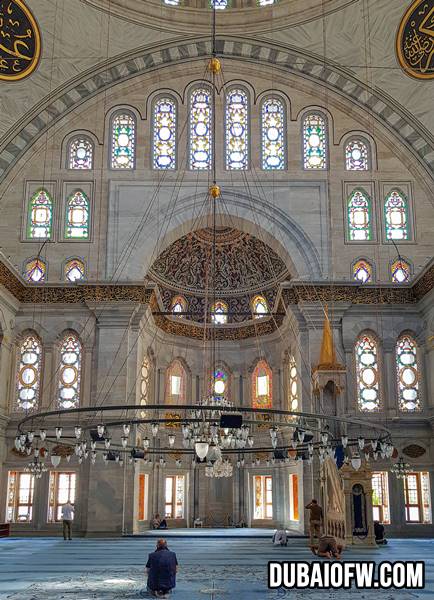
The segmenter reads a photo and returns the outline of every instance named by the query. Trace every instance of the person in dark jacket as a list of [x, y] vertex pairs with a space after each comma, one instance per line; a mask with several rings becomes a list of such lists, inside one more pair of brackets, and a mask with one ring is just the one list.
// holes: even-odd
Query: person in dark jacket
[[386, 538], [385, 537], [385, 529], [383, 524], [378, 521], [374, 521], [374, 528], [375, 540], [378, 545], [386, 545], [388, 542]]
[[160, 538], [157, 542], [156, 551], [149, 554], [146, 566], [146, 571], [148, 575], [147, 587], [149, 592], [156, 597], [166, 597], [176, 585], [176, 576], [178, 561], [175, 553], [168, 549], [166, 540]]

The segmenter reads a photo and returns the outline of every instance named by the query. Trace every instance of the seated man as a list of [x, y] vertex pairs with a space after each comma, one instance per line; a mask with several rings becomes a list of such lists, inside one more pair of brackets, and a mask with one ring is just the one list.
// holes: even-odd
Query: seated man
[[160, 515], [157, 513], [151, 522], [153, 530], [154, 529], [167, 529], [167, 523], [165, 519], [160, 519]]
[[273, 544], [277, 546], [287, 546], [287, 533], [285, 529], [281, 526], [280, 525], [280, 529], [279, 529], [274, 533], [273, 538]]
[[157, 542], [156, 551], [149, 554], [146, 566], [146, 571], [148, 575], [147, 588], [150, 593], [156, 597], [166, 597], [176, 585], [177, 559], [176, 554], [168, 549], [166, 540], [160, 538]]
[[375, 540], [378, 545], [386, 545], [388, 542], [386, 538], [385, 537], [385, 529], [383, 524], [382, 524], [378, 521], [374, 521], [374, 528]]
[[333, 557], [339, 560], [341, 556], [343, 550], [343, 546], [337, 544], [336, 540], [333, 536], [327, 535], [322, 535], [319, 539], [318, 549], [312, 546], [313, 553], [320, 557], [323, 557], [331, 559]]

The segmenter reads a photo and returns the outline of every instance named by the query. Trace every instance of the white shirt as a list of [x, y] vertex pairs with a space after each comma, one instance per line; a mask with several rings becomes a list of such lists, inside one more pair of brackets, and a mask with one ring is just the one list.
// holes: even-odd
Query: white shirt
[[276, 545], [281, 545], [287, 543], [287, 537], [286, 530], [277, 530], [273, 537], [273, 544]]
[[65, 520], [73, 520], [73, 515], [74, 509], [72, 505], [68, 503], [69, 504], [65, 504], [62, 508], [62, 519]]

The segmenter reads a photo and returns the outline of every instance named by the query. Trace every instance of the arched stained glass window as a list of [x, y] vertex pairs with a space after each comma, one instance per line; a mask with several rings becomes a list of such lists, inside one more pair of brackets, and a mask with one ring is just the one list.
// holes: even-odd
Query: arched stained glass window
[[213, 117], [212, 113], [211, 94], [209, 90], [204, 88], [200, 88], [192, 91], [190, 98], [189, 146], [189, 165], [191, 170], [206, 170], [210, 169], [212, 161], [212, 121]]
[[172, 170], [176, 168], [176, 131], [177, 111], [176, 102], [171, 98], [160, 98], [154, 103], [153, 116], [153, 168], [160, 170]]
[[185, 369], [183, 364], [179, 359], [175, 359], [168, 368], [166, 374], [166, 381], [165, 392], [166, 404], [186, 404], [186, 392], [187, 378]]
[[182, 313], [186, 312], [187, 308], [187, 303], [184, 297], [182, 296], [177, 296], [173, 298], [171, 305], [171, 310], [175, 316], [182, 317], [183, 315]]
[[369, 170], [369, 150], [368, 145], [365, 141], [358, 139], [350, 139], [345, 146], [345, 152], [346, 170], [363, 171]]
[[67, 332], [63, 338], [60, 348], [60, 361], [58, 391], [58, 404], [60, 409], [66, 409], [77, 408], [80, 403], [81, 364], [82, 356], [82, 347], [78, 336], [73, 332]]
[[253, 408], [272, 408], [272, 373], [270, 368], [265, 360], [259, 360], [252, 374], [252, 404]]
[[76, 170], [91, 170], [93, 167], [93, 143], [87, 138], [80, 136], [74, 138], [69, 142], [68, 149], [68, 168]]
[[140, 403], [143, 405], [147, 405], [149, 401], [150, 393], [150, 382], [151, 366], [149, 358], [145, 356], [142, 363], [141, 370], [141, 383], [140, 394], [141, 398]]
[[211, 308], [211, 319], [213, 323], [217, 325], [226, 324], [228, 321], [228, 317], [227, 313], [228, 311], [228, 307], [226, 303], [222, 301], [217, 301]]
[[40, 283], [45, 281], [46, 275], [46, 265], [44, 261], [40, 258], [35, 258], [28, 261], [25, 266], [25, 273], [24, 273], [26, 280], [31, 283]]
[[240, 89], [231, 89], [226, 96], [225, 125], [225, 144], [226, 168], [229, 170], [247, 170], [249, 161], [249, 116], [248, 97], [246, 92]]
[[110, 164], [112, 169], [134, 169], [135, 163], [136, 127], [136, 121], [134, 116], [130, 113], [117, 113], [112, 117], [111, 134], [111, 159]]
[[263, 170], [281, 170], [285, 168], [286, 162], [285, 108], [283, 103], [280, 99], [274, 98], [269, 98], [262, 103], [261, 110], [262, 166]]
[[362, 190], [358, 189], [352, 193], [348, 202], [348, 236], [350, 241], [368, 241], [372, 240], [371, 200], [367, 194]]
[[209, 0], [209, 4], [211, 8], [220, 9], [225, 9], [229, 6], [230, 0]]
[[380, 406], [379, 372], [378, 361], [378, 345], [376, 340], [370, 333], [364, 333], [358, 339], [355, 346], [356, 378], [357, 384], [357, 389], [358, 407], [360, 411], [369, 412], [379, 410]]
[[288, 409], [291, 411], [297, 411], [299, 408], [299, 389], [298, 378], [297, 365], [294, 356], [290, 355], [288, 361]]
[[80, 239], [85, 240], [89, 238], [90, 205], [89, 200], [84, 192], [79, 189], [71, 194], [68, 198], [66, 206], [65, 238], [70, 239]]
[[43, 353], [41, 341], [35, 332], [28, 332], [22, 340], [18, 351], [17, 388], [17, 408], [20, 410], [28, 410], [36, 408], [39, 403], [42, 366]]
[[84, 263], [81, 259], [75, 258], [66, 262], [64, 270], [65, 281], [73, 282], [81, 280], [85, 278], [85, 267]]
[[408, 215], [408, 205], [407, 201], [399, 191], [393, 190], [386, 198], [384, 209], [386, 233], [386, 238], [396, 240], [409, 240]]
[[253, 318], [257, 319], [268, 315], [269, 311], [268, 304], [266, 300], [263, 296], [258, 295], [253, 299], [252, 304], [252, 308]]
[[399, 396], [399, 406], [400, 410], [408, 412], [420, 410], [419, 383], [419, 372], [417, 356], [417, 344], [411, 335], [407, 334], [402, 334], [397, 342], [396, 351], [397, 380]]
[[321, 114], [312, 113], [306, 115], [303, 120], [303, 163], [305, 169], [327, 169], [327, 131], [325, 118]]
[[228, 390], [228, 376], [226, 371], [222, 368], [218, 368], [213, 372], [212, 388], [211, 392], [212, 396], [218, 399], [227, 398]]
[[27, 233], [27, 237], [33, 239], [51, 239], [52, 233], [53, 207], [53, 201], [51, 196], [46, 189], [40, 189], [33, 194], [30, 200], [28, 208]]
[[406, 283], [410, 280], [411, 270], [410, 265], [404, 260], [399, 258], [393, 262], [391, 266], [391, 278], [394, 283]]
[[373, 278], [373, 270], [372, 266], [370, 262], [364, 259], [360, 259], [354, 263], [353, 268], [353, 273], [352, 273], [354, 280], [358, 281], [362, 283], [367, 283], [372, 282]]

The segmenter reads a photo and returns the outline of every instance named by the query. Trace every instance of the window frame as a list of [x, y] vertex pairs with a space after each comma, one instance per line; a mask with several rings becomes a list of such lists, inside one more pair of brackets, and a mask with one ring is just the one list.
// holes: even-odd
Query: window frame
[[[241, 173], [250, 171], [252, 168], [251, 143], [252, 145], [251, 134], [251, 121], [252, 117], [251, 96], [249, 91], [246, 86], [233, 84], [224, 89], [223, 112], [224, 110], [223, 119], [224, 126], [223, 135], [224, 170], [224, 171], [230, 173]], [[230, 168], [228, 164], [228, 145], [227, 126], [228, 122], [227, 113], [227, 102], [228, 96], [234, 91], [240, 91], [246, 95], [247, 118], [246, 116], [247, 125], [246, 129], [247, 133], [247, 137], [246, 164], [246, 168], [234, 169]]]
[[[178, 160], [179, 138], [179, 130], [180, 110], [178, 101], [174, 95], [170, 93], [159, 93], [152, 99], [151, 108], [151, 124], [150, 131], [151, 135], [150, 144], [150, 168], [152, 172], [159, 172], [163, 173], [167, 172], [172, 173], [178, 171]], [[155, 125], [155, 108], [158, 102], [164, 100], [169, 100], [174, 103], [175, 113], [175, 120], [174, 143], [175, 147], [174, 156], [174, 162], [173, 167], [167, 168], [159, 168], [154, 165], [155, 151], [154, 145]]]
[[[52, 241], [56, 241], [56, 219], [57, 217], [55, 207], [56, 207], [55, 194], [55, 185], [48, 182], [46, 184], [41, 182], [41, 184], [29, 187], [26, 191], [25, 206], [23, 217], [24, 224], [22, 240], [20, 241], [35, 243]], [[51, 203], [50, 235], [42, 237], [31, 237], [29, 234], [29, 229], [31, 221], [31, 213], [33, 200], [41, 191], [45, 192]]]
[[[390, 185], [385, 189], [383, 189], [382, 208], [381, 212], [382, 232], [383, 243], [387, 244], [391, 244], [394, 242], [399, 245], [404, 244], [415, 243], [415, 238], [411, 197], [409, 193], [405, 193], [398, 185]], [[397, 192], [404, 202], [407, 226], [407, 239], [391, 238], [387, 238], [386, 204], [393, 192]]]
[[[364, 187], [358, 185], [350, 189], [349, 193], [345, 199], [345, 210], [344, 214], [345, 218], [345, 239], [346, 243], [353, 245], [357, 244], [362, 245], [377, 243], [377, 236], [375, 224], [375, 210], [373, 198]], [[350, 202], [352, 202], [354, 195], [358, 192], [363, 195], [367, 201], [367, 205], [369, 224], [368, 230], [370, 234], [370, 239], [362, 240], [364, 239], [351, 239], [351, 232], [349, 215], [350, 207]]]
[[[273, 476], [270, 474], [255, 474], [253, 477], [253, 510], [252, 521], [272, 521], [274, 517], [273, 500]], [[260, 480], [261, 505], [257, 504], [257, 481]], [[267, 495], [268, 490], [271, 494], [271, 502], [268, 502]], [[260, 511], [261, 516], [256, 516], [257, 510], [260, 505]], [[268, 512], [268, 508], [271, 508], [271, 516], [267, 516]], [[270, 490], [267, 489], [268, 482], [270, 482]]]
[[[330, 132], [329, 115], [321, 109], [315, 109], [315, 107], [309, 107], [304, 110], [301, 115], [301, 130], [300, 134], [301, 140], [301, 170], [304, 172], [309, 172], [318, 173], [330, 171]], [[305, 120], [311, 115], [319, 115], [324, 121], [325, 149], [324, 157], [325, 167], [319, 168], [310, 168], [305, 166], [305, 154], [304, 150], [305, 136], [304, 138]]]
[[[24, 471], [16, 470], [12, 469], [7, 471], [8, 478], [7, 483], [6, 523], [22, 524], [24, 523], [29, 524], [33, 523], [34, 514], [33, 510], [35, 494], [35, 476]], [[28, 498], [27, 502], [20, 502], [20, 498], [21, 480], [22, 476], [28, 476], [30, 484]], [[28, 518], [25, 520], [18, 520], [18, 515], [20, 507], [28, 507]], [[12, 502], [10, 497], [11, 477], [15, 478], [13, 489], [13, 495]], [[9, 518], [9, 511], [12, 511], [12, 518]]]
[[[289, 150], [288, 143], [287, 105], [286, 100], [279, 94], [267, 94], [261, 101], [259, 105], [259, 141], [260, 153], [259, 151], [260, 169], [265, 173], [270, 173], [287, 171], [288, 167], [288, 154]], [[283, 152], [284, 156], [283, 161], [283, 166], [279, 168], [274, 168], [270, 169], [264, 167], [264, 155], [263, 132], [263, 105], [271, 100], [277, 101], [281, 104], [283, 111], [283, 121], [282, 126], [283, 130], [282, 134]]]
[[[353, 135], [349, 134], [344, 140], [343, 147], [343, 154], [344, 168], [345, 172], [350, 173], [361, 173], [365, 174], [371, 172], [373, 169], [373, 157], [372, 144], [367, 138], [362, 135]], [[347, 164], [346, 151], [349, 144], [354, 141], [358, 141], [366, 145], [367, 151], [367, 169], [362, 170], [358, 169], [348, 169]]]
[[[372, 330], [364, 330], [359, 333], [354, 342], [353, 349], [354, 372], [355, 392], [356, 412], [363, 414], [376, 414], [384, 410], [383, 401], [383, 389], [382, 366], [382, 346], [380, 345], [380, 341], [377, 335]], [[357, 346], [361, 338], [366, 336], [372, 339], [376, 346], [377, 378], [376, 382], [378, 383], [378, 406], [371, 410], [365, 410], [361, 408], [359, 400], [358, 375]]]
[[[66, 503], [70, 502], [74, 508], [74, 514], [76, 509], [77, 479], [78, 481], [77, 473], [71, 469], [66, 471], [60, 470], [58, 471], [52, 470], [49, 473], [49, 478], [47, 516], [47, 523], [58, 523], [62, 521], [61, 514], [61, 509]], [[61, 503], [59, 501], [59, 491], [60, 489], [59, 484], [60, 476], [66, 476], [68, 477], [68, 498], [67, 502]], [[73, 487], [71, 483], [72, 478], [74, 482]], [[72, 498], [75, 501], [71, 501]]]
[[[109, 120], [108, 137], [108, 151], [107, 156], [108, 170], [113, 173], [122, 173], [135, 171], [137, 167], [137, 149], [138, 127], [139, 120], [135, 111], [130, 107], [116, 106], [110, 114]], [[131, 116], [134, 122], [134, 135], [133, 158], [133, 164], [131, 167], [123, 168], [117, 168], [112, 165], [113, 135], [113, 124], [116, 117], [121, 115], [127, 115]]]
[[[89, 134], [89, 132], [79, 133], [81, 132], [74, 132], [66, 139], [64, 161], [65, 169], [71, 173], [84, 172], [89, 173], [95, 169], [95, 151], [96, 147], [95, 140]], [[89, 168], [73, 169], [75, 168], [70, 167], [70, 154], [71, 146], [75, 141], [80, 139], [83, 139], [90, 143], [91, 147], [92, 156], [91, 161], [92, 166]]]
[[[371, 475], [372, 495], [372, 512], [373, 520], [377, 520], [381, 523], [387, 525], [391, 525], [391, 520], [389, 482], [389, 475], [387, 471], [373, 471]], [[373, 483], [375, 476], [379, 476], [380, 480], [381, 493], [382, 497], [382, 501], [379, 505], [374, 503], [374, 493], [375, 491]], [[388, 516], [385, 520], [384, 516], [384, 512], [387, 508]], [[375, 519], [375, 510], [378, 510], [379, 518]]]
[[[404, 331], [396, 338], [395, 349], [395, 365], [398, 411], [403, 414], [417, 414], [423, 412], [423, 399], [422, 395], [423, 385], [422, 361], [420, 359], [420, 348], [413, 333], [409, 331]], [[414, 352], [415, 360], [413, 367], [416, 373], [416, 378], [414, 386], [417, 390], [417, 397], [416, 399], [417, 407], [413, 409], [406, 409], [401, 406], [401, 401], [402, 391], [400, 385], [400, 373], [406, 367], [398, 365], [398, 346], [403, 338], [409, 338], [414, 346]], [[411, 389], [412, 385], [407, 388]]]
[[[186, 519], [186, 474], [169, 474], [164, 476], [164, 518], [174, 520], [182, 520]], [[176, 497], [177, 485], [178, 479], [183, 481], [182, 502], [178, 502]], [[171, 502], [167, 501], [167, 480], [172, 480], [171, 489]], [[177, 517], [177, 506], [181, 506], [183, 516]], [[170, 515], [167, 514], [167, 507], [170, 506]]]
[[[188, 91], [188, 130], [187, 139], [188, 171], [196, 173], [208, 173], [212, 170], [213, 157], [212, 157], [216, 144], [213, 143], [214, 123], [215, 116], [214, 112], [214, 108], [212, 104], [212, 92], [213, 94], [212, 86], [208, 83], [204, 82], [202, 83], [197, 83], [191, 86]], [[192, 148], [191, 143], [192, 138], [191, 131], [191, 119], [192, 97], [194, 94], [201, 90], [207, 91], [210, 95], [210, 112], [211, 116], [210, 123], [210, 164], [208, 168], [204, 169], [192, 168], [191, 159]]]
[[[404, 496], [405, 519], [405, 523], [410, 525], [415, 524], [426, 525], [432, 523], [432, 508], [430, 488], [428, 489], [429, 501], [430, 519], [428, 522], [424, 517], [424, 500], [422, 484], [422, 476], [424, 475], [428, 477], [428, 481], [430, 482], [429, 471], [412, 471], [405, 476], [403, 480]], [[408, 477], [412, 477], [416, 477], [416, 483], [417, 503], [410, 503], [409, 498]], [[410, 509], [417, 507], [419, 514], [419, 520], [410, 520]]]

